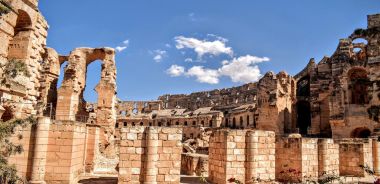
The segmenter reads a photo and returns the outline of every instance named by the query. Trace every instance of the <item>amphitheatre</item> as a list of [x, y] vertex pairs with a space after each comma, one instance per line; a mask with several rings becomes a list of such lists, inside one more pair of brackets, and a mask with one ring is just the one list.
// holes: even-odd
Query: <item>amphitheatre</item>
[[[115, 48], [76, 48], [67, 55], [61, 55], [52, 48], [46, 46], [49, 25], [38, 9], [38, 0], [3, 0], [0, 7], [7, 8], [1, 12], [0, 27], [0, 57], [2, 80], [0, 90], [0, 116], [3, 122], [30, 117], [36, 118], [36, 123], [17, 128], [14, 135], [6, 139], [23, 146], [23, 152], [9, 156], [9, 164], [15, 164], [18, 176], [28, 183], [39, 184], [109, 183], [130, 184], [159, 184], [204, 183], [224, 184], [229, 183], [306, 183], [312, 181], [322, 182], [324, 178], [342, 179], [344, 183], [373, 183], [373, 178], [380, 175], [380, 14], [367, 15], [367, 28], [352, 30], [352, 34], [337, 41], [337, 46], [334, 54], [319, 61], [311, 59], [299, 73], [293, 76], [283, 72], [276, 73], [268, 72], [257, 82], [229, 88], [183, 94], [163, 94], [153, 101], [122, 101], [117, 96]], [[101, 79], [95, 89], [98, 95], [98, 101], [94, 103], [84, 101], [83, 94], [86, 83], [87, 66], [95, 60], [102, 60]], [[62, 85], [57, 89], [58, 76], [63, 76]], [[9, 77], [16, 71], [22, 71], [20, 67], [28, 71]], [[60, 69], [64, 61], [68, 63], [62, 74]], [[368, 43], [356, 43], [356, 39], [365, 39]]]

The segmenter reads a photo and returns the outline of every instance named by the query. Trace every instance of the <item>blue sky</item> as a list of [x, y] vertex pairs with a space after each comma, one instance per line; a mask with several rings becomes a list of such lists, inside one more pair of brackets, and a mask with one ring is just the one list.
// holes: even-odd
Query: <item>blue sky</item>
[[[232, 1], [228, 0], [194, 0], [190, 1], [170, 0], [153, 1], [143, 0], [75, 0], [53, 1], [41, 0], [40, 9], [50, 25], [47, 46], [55, 49], [61, 54], [67, 54], [76, 47], [118, 47], [116, 58], [117, 69], [118, 97], [123, 100], [150, 100], [164, 94], [190, 93], [198, 91], [237, 86], [246, 82], [255, 81], [268, 71], [278, 72], [284, 70], [293, 75], [305, 67], [309, 59], [313, 57], [318, 61], [325, 55], [332, 55], [340, 38], [345, 38], [357, 28], [366, 27], [366, 15], [380, 12], [380, 0], [321, 0], [317, 1], [293, 0], [286, 1], [270, 0], [261, 1], [247, 0]], [[89, 101], [96, 101], [97, 95], [93, 90], [100, 78], [100, 62], [95, 62], [89, 66], [85, 99]]]

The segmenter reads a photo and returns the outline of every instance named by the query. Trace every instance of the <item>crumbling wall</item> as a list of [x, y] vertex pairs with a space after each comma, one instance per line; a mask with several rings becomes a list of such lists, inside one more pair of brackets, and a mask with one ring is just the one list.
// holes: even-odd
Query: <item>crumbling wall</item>
[[342, 176], [352, 176], [363, 177], [368, 174], [360, 166], [367, 166], [372, 169], [373, 168], [372, 147], [372, 139], [356, 139], [354, 140], [342, 140], [339, 144], [339, 159], [340, 165], [339, 169]]
[[181, 141], [182, 137], [182, 129], [178, 128], [145, 127], [144, 127], [140, 126], [141, 127], [133, 127], [123, 128], [121, 131], [120, 151], [119, 174], [119, 183], [150, 183], [148, 182], [157, 183], [175, 183], [179, 184], [180, 180], [181, 157], [182, 149]]
[[203, 107], [207, 107], [214, 106], [218, 107], [223, 108], [231, 106], [232, 107], [236, 107], [243, 104], [250, 103], [254, 103], [256, 100], [256, 83], [249, 83], [244, 85], [237, 87], [222, 89], [218, 89], [210, 91], [204, 91], [200, 92], [192, 93], [188, 95], [181, 94], [177, 95], [164, 95], [157, 98], [163, 102], [163, 107], [168, 109], [177, 108], [184, 108], [188, 109], [193, 110]]
[[208, 155], [201, 154], [187, 153], [183, 153], [181, 157], [181, 174], [193, 176], [198, 176], [207, 177], [208, 175]]
[[97, 124], [113, 129], [113, 126], [116, 121], [116, 111], [115, 107], [116, 101], [116, 67], [114, 59], [115, 55], [114, 49], [110, 48], [100, 48], [96, 49], [86, 48], [78, 48], [71, 52], [68, 61], [68, 65], [65, 69], [65, 76], [61, 86], [58, 90], [58, 96], [56, 116], [57, 120], [83, 120], [83, 117], [88, 117], [88, 113], [86, 111], [86, 103], [83, 98], [83, 94], [86, 84], [86, 78], [87, 66], [92, 62], [96, 60], [102, 60], [102, 67], [101, 80], [95, 89], [98, 94], [98, 100], [96, 112], [96, 118]]

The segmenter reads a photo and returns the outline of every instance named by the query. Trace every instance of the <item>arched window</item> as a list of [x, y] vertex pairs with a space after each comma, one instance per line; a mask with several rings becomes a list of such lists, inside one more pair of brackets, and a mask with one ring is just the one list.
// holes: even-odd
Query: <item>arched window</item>
[[123, 126], [126, 127], [127, 126], [127, 122], [123, 122]]
[[188, 124], [187, 120], [186, 122], [185, 120], [184, 125], [187, 126]]
[[204, 121], [202, 119], [201, 124], [201, 126], [204, 127], [205, 125]]
[[248, 114], [247, 116], [247, 120], [246, 118], [247, 124], [248, 127], [250, 124], [250, 118]]
[[143, 122], [140, 122], [140, 126], [143, 126], [144, 125]]
[[160, 122], [158, 122], [158, 126], [161, 127], [162, 125], [162, 123]]
[[149, 122], [149, 126], [152, 126], [152, 122]]
[[119, 128], [119, 123], [115, 123], [115, 128]]
[[176, 123], [177, 127], [179, 124], [178, 120]]
[[135, 122], [132, 122], [132, 126], [135, 126]]
[[9, 121], [9, 120], [13, 119], [14, 115], [13, 117], [13, 113], [11, 109], [7, 107], [4, 107], [5, 110], [4, 113], [3, 113], [1, 118], [3, 122]]
[[196, 126], [196, 121], [193, 121], [192, 124], [194, 126]]
[[367, 104], [369, 103], [368, 92], [369, 80], [367, 74], [367, 72], [363, 69], [359, 68], [356, 68], [352, 69], [348, 72], [350, 83], [349, 87], [351, 96], [350, 100], [351, 104]]
[[209, 120], [209, 126], [212, 127], [213, 127], [213, 121], [211, 120]]
[[243, 124], [244, 120], [243, 122], [243, 118], [244, 117], [240, 116], [240, 128], [243, 128]]

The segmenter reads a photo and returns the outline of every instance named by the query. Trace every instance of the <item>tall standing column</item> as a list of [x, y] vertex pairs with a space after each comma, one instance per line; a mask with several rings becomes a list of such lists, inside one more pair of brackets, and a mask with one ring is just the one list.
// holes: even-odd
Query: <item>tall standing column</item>
[[377, 136], [373, 138], [372, 144], [373, 148], [372, 147], [373, 155], [373, 164], [374, 170], [376, 175], [380, 175], [380, 142], [378, 136]]
[[35, 137], [34, 154], [32, 166], [31, 181], [28, 183], [37, 184], [45, 184], [46, 182], [44, 181], [45, 173], [46, 160], [48, 143], [49, 131], [50, 123], [51, 119], [46, 117], [38, 118], [38, 122], [36, 126]]
[[158, 170], [157, 164], [159, 159], [158, 150], [158, 143], [159, 145], [158, 136], [158, 131], [156, 128], [152, 127], [146, 127], [146, 148], [145, 152], [146, 154], [144, 178], [144, 184], [157, 184], [157, 180]]

